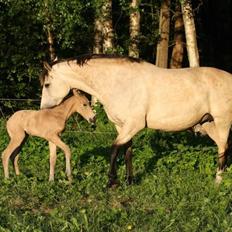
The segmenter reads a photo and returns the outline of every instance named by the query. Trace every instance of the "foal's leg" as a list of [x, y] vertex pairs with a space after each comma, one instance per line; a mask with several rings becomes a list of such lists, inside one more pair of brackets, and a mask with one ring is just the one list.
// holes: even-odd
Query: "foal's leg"
[[10, 143], [8, 144], [7, 148], [3, 151], [2, 156], [2, 161], [3, 165], [4, 173], [5, 178], [9, 178], [9, 159], [11, 155], [15, 152], [19, 152], [20, 148], [21, 145], [25, 137], [25, 135], [24, 131], [20, 131], [22, 132], [17, 133], [17, 135], [11, 137]]
[[[109, 181], [108, 186], [111, 187], [116, 184], [117, 184], [117, 180], [116, 161], [118, 155], [119, 149], [119, 148], [131, 140], [132, 137], [139, 131], [144, 128], [145, 124], [145, 120], [135, 120], [137, 121], [132, 121], [125, 123], [123, 127], [120, 130], [116, 129], [120, 132], [119, 133], [117, 137], [112, 146], [112, 151], [111, 155], [110, 168], [108, 176], [109, 176]], [[128, 158], [127, 164], [132, 167], [132, 164], [130, 164], [131, 160], [131, 153], [129, 153]]]
[[61, 149], [62, 149], [65, 155], [66, 161], [66, 173], [69, 181], [71, 182], [72, 178], [71, 173], [71, 160], [70, 162], [71, 157], [71, 153], [69, 147], [63, 142], [61, 140], [57, 135], [53, 136], [48, 140], [53, 143]]
[[18, 155], [14, 158], [13, 163], [16, 175], [19, 175], [20, 174], [18, 162], [19, 159], [19, 155]]
[[214, 122], [207, 122], [202, 125], [203, 128], [212, 140], [214, 140], [218, 147], [218, 166], [216, 176], [216, 183], [220, 183], [222, 179], [221, 175], [225, 169], [226, 165], [227, 158], [228, 140], [229, 133], [231, 124], [221, 119], [220, 120], [216, 118]]
[[18, 162], [19, 158], [19, 152], [20, 152], [22, 147], [25, 143], [28, 137], [28, 134], [25, 134], [25, 136], [20, 146], [16, 149], [15, 150], [10, 157], [11, 160], [13, 164], [16, 175], [19, 175], [20, 174]]
[[50, 142], [49, 142], [50, 158], [50, 168], [49, 181], [54, 181], [54, 177], [55, 167], [57, 157], [56, 150], [56, 145], [54, 143]]

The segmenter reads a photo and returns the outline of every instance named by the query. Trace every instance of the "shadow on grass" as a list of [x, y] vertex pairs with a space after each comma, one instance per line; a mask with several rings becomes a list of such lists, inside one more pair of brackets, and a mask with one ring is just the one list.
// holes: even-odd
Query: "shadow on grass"
[[92, 157], [94, 156], [95, 159], [99, 159], [100, 158], [105, 159], [109, 164], [110, 162], [110, 154], [111, 148], [108, 146], [101, 146], [94, 148], [85, 152], [81, 155], [80, 160], [80, 167], [82, 167], [84, 166], [91, 161]]
[[[159, 159], [169, 155], [175, 150], [179, 150], [178, 146], [186, 147], [186, 149], [191, 148], [191, 150], [197, 149], [199, 151], [201, 148], [209, 146], [209, 147], [216, 146], [214, 142], [207, 136], [200, 136], [188, 131], [172, 133], [162, 132], [152, 130], [144, 131], [138, 134], [133, 140], [133, 147], [141, 152], [143, 152], [145, 144], [152, 149], [153, 155], [146, 158], [146, 154], [143, 155], [142, 158], [146, 159], [145, 166], [142, 172], [138, 173], [134, 177], [134, 184], [140, 184], [142, 180], [147, 173], [153, 172], [156, 166]], [[91, 157], [94, 156], [94, 159], [104, 159], [109, 165], [110, 161], [110, 154], [111, 150], [110, 146], [106, 145], [101, 145], [85, 152], [80, 158], [80, 165], [83, 166], [90, 161]], [[118, 167], [125, 164], [121, 148], [117, 164]], [[104, 171], [107, 175], [108, 170]], [[133, 155], [136, 156], [136, 154]], [[136, 157], [133, 158], [136, 159]]]
[[[214, 141], [209, 138], [208, 136], [196, 135], [192, 132], [188, 131], [171, 133], [161, 132], [156, 132], [150, 135], [149, 142], [154, 154], [151, 158], [148, 159], [145, 166], [144, 171], [140, 173], [135, 176], [135, 184], [140, 184], [142, 180], [147, 173], [151, 173], [157, 165], [158, 160], [167, 156], [168, 156], [177, 148], [178, 144], [184, 146], [188, 149], [189, 147], [192, 150], [196, 149], [196, 151], [202, 149], [204, 154], [204, 147], [214, 147], [217, 151], [217, 146]], [[232, 164], [232, 132], [228, 139], [228, 144], [229, 148], [227, 151], [227, 168]], [[217, 152], [214, 153], [215, 159], [217, 159]]]
[[149, 158], [145, 165], [144, 171], [136, 175], [135, 180], [135, 184], [140, 184], [145, 175], [154, 171], [154, 170], [157, 165], [158, 160], [165, 157], [165, 156], [169, 156], [174, 150], [177, 150], [181, 152], [181, 149], [178, 149], [178, 146], [182, 145], [182, 146], [187, 148], [190, 147], [194, 150], [195, 147], [202, 148], [206, 146], [216, 146], [212, 140], [207, 136], [196, 135], [192, 132], [188, 131], [172, 133], [166, 132], [160, 132], [156, 131], [155, 133], [151, 134], [149, 140], [149, 144], [153, 151], [153, 156]]

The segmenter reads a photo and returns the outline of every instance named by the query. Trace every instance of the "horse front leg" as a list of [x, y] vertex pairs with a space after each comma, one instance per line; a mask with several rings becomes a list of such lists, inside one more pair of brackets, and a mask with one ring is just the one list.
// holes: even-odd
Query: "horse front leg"
[[120, 146], [113, 144], [111, 150], [112, 148], [111, 156], [110, 165], [110, 169], [108, 175], [109, 178], [108, 187], [110, 187], [110, 188], [118, 184], [117, 177], [116, 163], [118, 154], [119, 152], [119, 148]]
[[111, 160], [110, 165], [109, 178], [109, 182], [108, 186], [111, 187], [116, 184], [118, 183], [117, 180], [116, 162], [119, 151], [120, 146], [124, 146], [126, 147], [126, 151], [125, 156], [126, 166], [127, 180], [129, 184], [132, 182], [132, 159], [131, 140], [134, 135], [139, 131], [145, 127], [145, 121], [141, 118], [134, 118], [134, 119], [124, 124], [124, 126], [120, 128], [116, 126], [117, 132], [118, 130], [118, 135], [112, 147]]

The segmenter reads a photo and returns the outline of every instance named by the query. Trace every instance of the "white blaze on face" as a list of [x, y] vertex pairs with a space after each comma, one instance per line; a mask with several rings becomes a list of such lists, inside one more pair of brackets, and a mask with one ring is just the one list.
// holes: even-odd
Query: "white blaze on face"
[[40, 107], [41, 109], [48, 108], [55, 106], [59, 104], [60, 104], [63, 99], [69, 92], [70, 88], [66, 82], [62, 81], [57, 78], [50, 78], [50, 82], [46, 81], [43, 87], [42, 92], [41, 104]]

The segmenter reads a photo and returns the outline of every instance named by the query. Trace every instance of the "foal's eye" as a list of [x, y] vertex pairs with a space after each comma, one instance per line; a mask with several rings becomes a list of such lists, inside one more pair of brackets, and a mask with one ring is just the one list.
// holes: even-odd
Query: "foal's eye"
[[88, 105], [85, 103], [82, 105], [86, 107]]
[[47, 83], [43, 86], [46, 88], [48, 88], [50, 84], [48, 83]]

